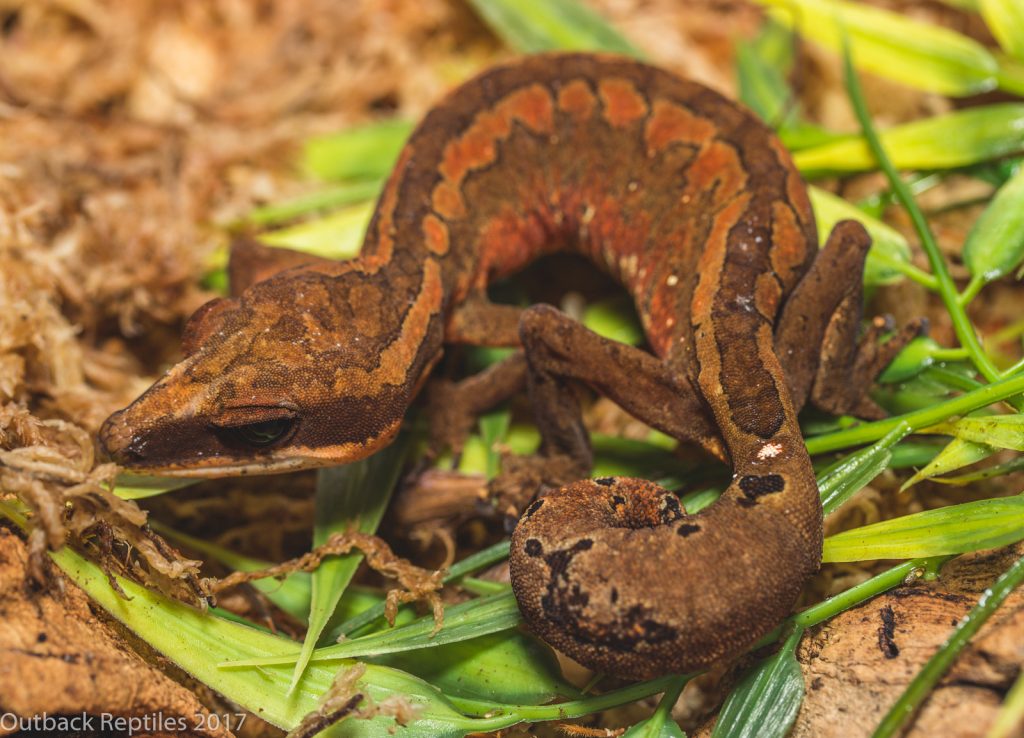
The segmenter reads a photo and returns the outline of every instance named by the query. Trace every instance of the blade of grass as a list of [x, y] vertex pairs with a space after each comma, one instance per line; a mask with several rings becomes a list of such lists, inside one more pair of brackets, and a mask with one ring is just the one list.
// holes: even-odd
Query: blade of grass
[[113, 493], [122, 499], [129, 500], [137, 500], [155, 496], [179, 489], [201, 482], [203, 480], [195, 478], [150, 476], [123, 473], [117, 476]]
[[850, 530], [825, 538], [822, 562], [862, 561], [877, 559], [895, 559], [924, 557], [967, 552], [1004, 546], [1024, 539], [1024, 496], [975, 501], [912, 514]]
[[366, 229], [372, 214], [373, 203], [367, 202], [343, 208], [323, 217], [303, 222], [296, 225], [259, 234], [259, 240], [268, 245], [288, 248], [327, 258], [340, 260], [354, 258], [359, 252]]
[[494, 33], [513, 49], [523, 53], [533, 53], [555, 50], [584, 50], [613, 52], [638, 57], [643, 55], [596, 12], [574, 0], [469, 0], [469, 4]]
[[901, 423], [907, 423], [913, 431], [937, 424], [954, 416], [967, 414], [1018, 394], [1024, 391], [1024, 376], [1016, 375], [992, 383], [954, 398], [912, 412], [882, 420], [867, 423], [806, 439], [806, 443], [809, 453], [813, 455], [874, 442], [883, 437]]
[[916, 88], [952, 96], [965, 96], [987, 91], [997, 86], [999, 67], [992, 55], [979, 43], [952, 30], [918, 21], [892, 11], [856, 3], [831, 0], [758, 0], [761, 4], [772, 8], [771, 15], [784, 24], [796, 28], [807, 37], [832, 50], [841, 51], [843, 27], [848, 32], [862, 69]]
[[253, 209], [243, 219], [243, 223], [265, 226], [283, 223], [314, 212], [352, 205], [375, 199], [384, 184], [379, 178], [371, 180], [353, 182], [315, 191], [289, 200], [279, 201], [269, 205]]
[[[323, 545], [331, 535], [354, 529], [364, 533], [374, 533], [386, 509], [410, 444], [408, 434], [400, 433], [399, 438], [386, 448], [365, 459], [343, 466], [320, 470], [317, 479], [313, 547]], [[297, 686], [319, 639], [363, 558], [362, 554], [354, 552], [343, 556], [330, 556], [312, 573], [309, 624], [305, 639], [296, 660], [289, 692]]]
[[685, 735], [678, 726], [671, 718], [671, 711], [677, 702], [684, 687], [690, 680], [691, 676], [681, 676], [667, 688], [661, 698], [653, 714], [645, 720], [632, 726], [624, 733], [622, 738], [685, 738]]
[[[250, 584], [256, 589], [262, 592], [279, 608], [305, 623], [309, 615], [311, 584], [310, 574], [303, 572], [293, 572], [281, 580], [272, 578], [255, 580]], [[256, 571], [266, 569], [272, 566], [274, 562], [256, 559], [238, 554], [225, 548], [176, 530], [150, 518], [149, 523], [153, 530], [163, 536], [186, 546], [237, 571]]]
[[822, 500], [823, 512], [826, 517], [839, 508], [857, 492], [873, 480], [889, 466], [892, 458], [891, 448], [904, 438], [910, 431], [909, 425], [904, 424], [897, 427], [872, 446], [850, 455], [818, 480], [819, 490]]
[[804, 696], [805, 686], [802, 672], [795, 656], [795, 651], [804, 630], [798, 625], [777, 653], [766, 659], [757, 667], [747, 674], [726, 700], [714, 728], [711, 738], [784, 738], [795, 720]]
[[1024, 722], [1024, 670], [1022, 670], [1011, 688], [1006, 695], [1002, 706], [990, 730], [986, 735], [986, 738], [1011, 738]]
[[923, 468], [902, 484], [899, 491], [902, 492], [921, 481], [926, 479], [930, 479], [949, 472], [978, 462], [995, 453], [997, 450], [987, 445], [955, 438], [945, 446], [942, 451]]
[[947, 642], [937, 651], [912, 681], [881, 722], [873, 734], [873, 738], [889, 738], [899, 732], [946, 672], [963, 648], [1007, 598], [1024, 580], [1024, 556], [1013, 563], [980, 598], [977, 604], [959, 623]]
[[[937, 170], [962, 167], [1008, 155], [1024, 150], [1024, 103], [1002, 103], [952, 112], [895, 126], [879, 133], [878, 137], [886, 152], [891, 152], [892, 165], [899, 169]], [[870, 170], [878, 166], [878, 159], [865, 137], [854, 136], [798, 151], [793, 156], [795, 164], [808, 176], [823, 172], [850, 172]]]
[[1024, 169], [1004, 184], [975, 223], [963, 247], [963, 259], [971, 273], [971, 280], [961, 297], [961, 302], [967, 304], [983, 286], [1014, 271], [1024, 259]]
[[1019, 0], [978, 0], [979, 9], [985, 22], [1000, 45], [1008, 54], [1024, 61], [1024, 7]]
[[[315, 649], [309, 657], [310, 663], [315, 663], [381, 655], [433, 647], [464, 641], [516, 627], [522, 621], [515, 599], [511, 592], [505, 592], [446, 607], [444, 627], [435, 634], [433, 615], [420, 617], [408, 625], [389, 629], [336, 644]], [[298, 652], [268, 659], [252, 659], [231, 661], [220, 664], [223, 668], [246, 668], [295, 663], [300, 654]]]
[[851, 49], [844, 43], [842, 50], [843, 69], [849, 99], [860, 124], [866, 141], [902, 205], [908, 213], [928, 258], [933, 273], [938, 283], [938, 292], [950, 316], [957, 337], [961, 345], [967, 350], [972, 362], [981, 374], [990, 382], [999, 378], [1000, 374], [983, 350], [977, 335], [959, 299], [955, 285], [926, 219], [889, 158], [873, 126], [853, 64]]
[[850, 203], [828, 192], [812, 186], [809, 192], [816, 220], [819, 239], [823, 243], [837, 222], [846, 219], [853, 219], [862, 223], [872, 238], [872, 243], [865, 266], [864, 284], [871, 286], [894, 283], [903, 275], [932, 289], [936, 284], [933, 277], [910, 264], [910, 246], [902, 234], [881, 221], [868, 215]]
[[[444, 583], [458, 582], [460, 578], [496, 563], [508, 557], [510, 542], [506, 540], [493, 545], [467, 557], [450, 568], [443, 579]], [[335, 639], [339, 636], [350, 636], [376, 620], [383, 619], [386, 604], [382, 602], [377, 605], [342, 623], [332, 633], [336, 632]]]
[[305, 142], [301, 158], [301, 165], [306, 172], [319, 179], [338, 182], [353, 180], [383, 180], [390, 173], [399, 154], [413, 127], [410, 122], [399, 120], [389, 120], [350, 128], [340, 132], [311, 138]]

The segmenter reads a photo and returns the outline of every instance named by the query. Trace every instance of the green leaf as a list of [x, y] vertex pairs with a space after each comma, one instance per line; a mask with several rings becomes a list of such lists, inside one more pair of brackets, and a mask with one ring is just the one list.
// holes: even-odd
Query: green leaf
[[975, 463], [984, 459], [996, 452], [995, 448], [984, 444], [980, 444], [958, 438], [954, 438], [932, 461], [906, 481], [900, 488], [901, 492], [923, 480], [932, 478]]
[[712, 733], [712, 738], [782, 738], [787, 734], [795, 720], [804, 696], [805, 687], [802, 672], [794, 654], [804, 629], [797, 627], [777, 653], [764, 661], [747, 675], [732, 692], [724, 704]]
[[549, 647], [518, 631], [507, 631], [432, 648], [370, 658], [370, 662], [401, 669], [423, 679], [448, 695], [515, 704], [543, 704], [559, 696], [579, 697], [578, 691], [561, 679], [557, 660]]
[[769, 21], [764, 24], [756, 37], [750, 41], [739, 40], [736, 44], [736, 65], [740, 100], [749, 107], [763, 120], [775, 128], [782, 128], [796, 119], [796, 109], [792, 105], [794, 97], [786, 78], [793, 65], [795, 45], [792, 32], [780, 24]]
[[647, 719], [630, 727], [622, 736], [622, 738], [686, 738], [686, 734], [681, 730], [676, 722], [671, 720], [660, 720], [657, 725], [652, 725], [653, 719]]
[[[106, 574], [67, 547], [50, 555], [61, 568], [89, 596], [143, 640], [202, 683], [270, 723], [287, 730], [296, 726], [303, 716], [317, 708], [320, 696], [329, 689], [338, 670], [351, 667], [352, 661], [328, 668], [311, 665], [290, 697], [286, 696], [292, 671], [286, 667], [268, 667], [261, 670], [224, 670], [217, 667], [217, 662], [242, 657], [266, 657], [294, 651], [295, 644], [287, 639], [209, 615], [150, 591], [133, 582], [119, 578], [117, 582], [130, 599], [124, 599], [111, 588]], [[461, 736], [474, 730], [475, 721], [458, 713], [436, 689], [415, 677], [387, 667], [369, 665], [356, 687], [378, 702], [399, 694], [421, 709], [414, 724], [394, 734], [400, 738], [415, 736]], [[394, 719], [382, 717], [367, 721], [347, 721], [350, 736], [388, 736], [395, 726]]]
[[1018, 0], [979, 0], [978, 4], [982, 16], [992, 33], [1003, 49], [1010, 55], [1024, 61], [1024, 5]]
[[[507, 591], [499, 594], [483, 597], [446, 607], [444, 627], [435, 634], [433, 615], [422, 616], [406, 626], [391, 628], [337, 644], [315, 649], [308, 660], [312, 663], [381, 655], [434, 647], [468, 640], [513, 628], [520, 624], [521, 617], [513, 595]], [[221, 664], [225, 668], [243, 668], [294, 663], [300, 654], [297, 648], [293, 653], [268, 659], [255, 659], [232, 661]]]
[[148, 498], [186, 487], [202, 481], [196, 478], [174, 477], [164, 477], [123, 473], [117, 476], [113, 493], [122, 499], [129, 500], [135, 500]]
[[879, 220], [870, 216], [845, 200], [819, 188], [811, 186], [809, 190], [810, 199], [814, 210], [819, 238], [823, 245], [835, 224], [842, 220], [849, 219], [858, 220], [866, 229], [873, 240], [865, 266], [864, 283], [868, 286], [897, 283], [902, 277], [903, 270], [910, 261], [910, 246], [906, 239], [896, 230]]
[[[881, 133], [882, 143], [897, 169], [946, 169], [966, 166], [1021, 151], [1024, 147], [1024, 103], [1003, 103], [957, 111], [892, 127]], [[793, 156], [795, 164], [806, 173], [860, 171], [873, 169], [878, 166], [864, 138], [856, 136], [796, 152]]]
[[1024, 169], [1003, 185], [975, 223], [963, 247], [963, 259], [974, 278], [986, 284], [1010, 273], [1019, 266], [1024, 258]]
[[1024, 497], [1015, 497], [983, 500], [921, 512], [843, 532], [829, 537], [824, 542], [823, 561], [828, 562], [915, 558], [967, 552], [1003, 546], [1024, 539]]
[[350, 128], [337, 133], [313, 137], [305, 142], [302, 154], [302, 165], [305, 171], [317, 178], [330, 181], [363, 180], [382, 180], [390, 174], [401, 150], [413, 127], [410, 122], [399, 120], [389, 120]]
[[934, 353], [942, 348], [933, 338], [926, 336], [919, 336], [908, 343], [877, 379], [881, 383], [893, 384], [907, 381], [916, 376], [934, 363]]
[[589, 303], [583, 311], [582, 321], [587, 328], [608, 339], [635, 346], [643, 342], [644, 334], [631, 300], [623, 295], [612, 297]]
[[892, 458], [891, 448], [910, 433], [910, 426], [902, 424], [871, 446], [849, 455], [821, 476], [818, 481], [819, 491], [822, 500], [823, 512], [826, 517], [839, 508], [857, 492], [871, 482], [889, 466]]
[[[305, 572], [293, 572], [283, 579], [269, 578], [254, 580], [251, 584], [254, 588], [264, 593], [277, 607], [303, 622], [307, 620], [309, 614], [311, 585], [310, 575]], [[256, 571], [269, 568], [274, 562], [256, 559], [242, 555], [220, 546], [173, 529], [151, 518], [149, 523], [153, 530], [165, 537], [182, 544], [200, 553], [206, 558], [215, 560], [237, 571]]]
[[980, 43], [949, 29], [921, 22], [895, 12], [862, 4], [832, 0], [759, 0], [760, 4], [770, 7], [772, 17], [828, 48], [839, 52], [842, 43], [841, 26], [848, 33], [856, 65], [860, 68], [919, 89], [952, 96], [967, 96], [990, 90], [997, 86], [999, 68], [995, 59]]
[[1018, 675], [1013, 685], [1007, 693], [1002, 706], [985, 738], [1012, 738], [1024, 722], [1024, 669]]
[[324, 217], [303, 222], [296, 225], [259, 234], [259, 240], [267, 245], [287, 248], [327, 258], [342, 260], [353, 258], [359, 253], [365, 232], [373, 211], [373, 202], [367, 202], [362, 204], [343, 208]]
[[494, 33], [513, 49], [523, 53], [532, 53], [555, 50], [606, 51], [639, 57], [643, 55], [597, 13], [576, 0], [469, 0], [469, 4]]
[[[374, 533], [384, 513], [400, 474], [409, 443], [408, 434], [401, 434], [391, 445], [367, 458], [347, 465], [319, 470], [317, 478], [313, 548], [324, 544], [334, 533], [343, 533], [354, 529], [364, 533]], [[335, 611], [342, 596], [363, 558], [361, 553], [353, 552], [346, 555], [327, 557], [312, 574], [309, 624], [305, 639], [297, 658], [291, 688], [297, 685], [317, 642]]]
[[964, 417], [952, 422], [945, 422], [919, 430], [920, 433], [943, 434], [980, 444], [1019, 451], [1024, 451], [1024, 414], [1007, 415], [974, 416]]
[[353, 182], [315, 191], [289, 200], [279, 201], [269, 205], [253, 209], [243, 218], [243, 222], [258, 225], [272, 225], [289, 221], [314, 212], [352, 205], [375, 199], [383, 185], [383, 181], [378, 179], [365, 181]]

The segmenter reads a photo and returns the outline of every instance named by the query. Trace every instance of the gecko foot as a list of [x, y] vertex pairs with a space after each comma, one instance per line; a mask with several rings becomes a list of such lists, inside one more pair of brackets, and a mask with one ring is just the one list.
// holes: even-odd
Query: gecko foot
[[507, 453], [502, 460], [502, 471], [488, 484], [489, 496], [495, 509], [513, 528], [521, 512], [534, 498], [589, 475], [589, 469], [567, 455], [539, 455], [521, 456]]

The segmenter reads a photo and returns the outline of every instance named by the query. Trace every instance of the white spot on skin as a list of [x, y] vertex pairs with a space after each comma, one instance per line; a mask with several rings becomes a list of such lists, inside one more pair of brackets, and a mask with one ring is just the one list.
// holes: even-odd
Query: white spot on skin
[[678, 276], [674, 274], [670, 274], [666, 280], [666, 284], [671, 287], [678, 285], [679, 280]]
[[779, 443], [771, 442], [766, 444], [757, 452], [757, 457], [759, 460], [763, 460], [777, 457], [783, 450], [783, 446]]
[[670, 328], [674, 326], [675, 322], [674, 318], [670, 317], [666, 319], [665, 323], [666, 327]]

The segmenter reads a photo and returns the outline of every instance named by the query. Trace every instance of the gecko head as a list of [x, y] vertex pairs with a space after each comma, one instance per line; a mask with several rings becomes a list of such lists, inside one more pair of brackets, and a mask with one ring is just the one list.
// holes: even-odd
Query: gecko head
[[440, 318], [423, 306], [421, 296], [413, 293], [410, 299], [387, 300], [366, 279], [306, 272], [280, 275], [253, 286], [238, 299], [218, 299], [200, 308], [187, 325], [182, 342], [186, 356], [128, 407], [108, 417], [100, 431], [100, 443], [115, 462], [142, 473], [207, 477], [270, 473], [352, 462], [388, 445], [397, 432], [408, 405], [440, 349]]

